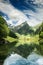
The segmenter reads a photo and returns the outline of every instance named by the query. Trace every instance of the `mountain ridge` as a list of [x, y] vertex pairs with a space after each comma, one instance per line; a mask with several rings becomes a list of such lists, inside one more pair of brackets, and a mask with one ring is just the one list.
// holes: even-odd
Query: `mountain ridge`
[[31, 26], [29, 26], [27, 22], [24, 22], [20, 25], [15, 27], [14, 30], [14, 31], [19, 33], [20, 34], [29, 34], [27, 33], [32, 34], [34, 31]]
[[28, 24], [28, 22], [24, 21], [26, 22], [24, 22], [17, 26], [13, 26], [9, 25], [10, 29], [11, 29], [16, 33], [23, 34], [27, 34], [25, 35], [30, 34], [34, 34], [38, 31], [36, 30], [40, 28], [38, 27], [40, 27], [42, 23], [39, 24], [33, 27]]

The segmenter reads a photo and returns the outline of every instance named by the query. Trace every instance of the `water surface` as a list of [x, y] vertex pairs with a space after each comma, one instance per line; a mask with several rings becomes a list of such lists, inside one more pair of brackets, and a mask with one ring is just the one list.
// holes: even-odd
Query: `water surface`
[[31, 53], [27, 58], [27, 59], [23, 57], [18, 54], [12, 54], [8, 57], [6, 58], [3, 65], [43, 65], [43, 57], [35, 53]]

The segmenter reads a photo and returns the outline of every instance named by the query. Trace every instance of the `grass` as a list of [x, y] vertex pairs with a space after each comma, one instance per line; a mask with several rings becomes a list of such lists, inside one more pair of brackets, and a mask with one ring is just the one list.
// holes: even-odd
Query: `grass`
[[29, 36], [31, 35], [25, 35], [27, 36], [23, 35], [19, 35], [18, 38], [19, 36], [18, 43], [16, 46], [18, 46], [22, 44], [22, 45], [26, 44], [30, 44], [33, 43], [38, 44], [39, 43], [38, 39], [39, 41], [39, 35]]
[[38, 44], [39, 42], [39, 35], [34, 35], [36, 36], [31, 37], [30, 42], [32, 42]]
[[28, 35], [21, 35], [17, 33], [16, 34], [18, 37], [18, 39], [17, 39], [7, 36], [8, 37], [4, 39], [8, 41], [11, 43], [17, 41], [19, 42], [15, 45], [17, 46], [21, 45], [34, 43], [37, 44], [39, 43], [39, 35], [32, 35], [34, 36]]
[[18, 39], [13, 38], [9, 36], [7, 36], [7, 38], [4, 39], [10, 42], [13, 42], [17, 40]]

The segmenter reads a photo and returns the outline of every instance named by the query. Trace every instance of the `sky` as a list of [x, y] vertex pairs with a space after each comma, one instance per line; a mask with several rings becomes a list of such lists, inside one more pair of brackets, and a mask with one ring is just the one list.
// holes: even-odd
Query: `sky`
[[24, 22], [26, 21], [30, 26], [35, 26], [43, 21], [43, 0], [0, 0], [0, 15], [2, 15], [7, 22], [7, 23], [12, 25], [15, 26], [19, 25]]

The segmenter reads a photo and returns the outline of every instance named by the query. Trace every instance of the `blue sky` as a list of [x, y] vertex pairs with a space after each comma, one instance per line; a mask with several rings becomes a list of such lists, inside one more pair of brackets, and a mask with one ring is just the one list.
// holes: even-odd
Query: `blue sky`
[[0, 0], [0, 15], [2, 15], [6, 20], [8, 24], [11, 24], [15, 26], [19, 25], [24, 22], [27, 21], [27, 22], [30, 26], [34, 26], [42, 22], [43, 20], [43, 0]]

